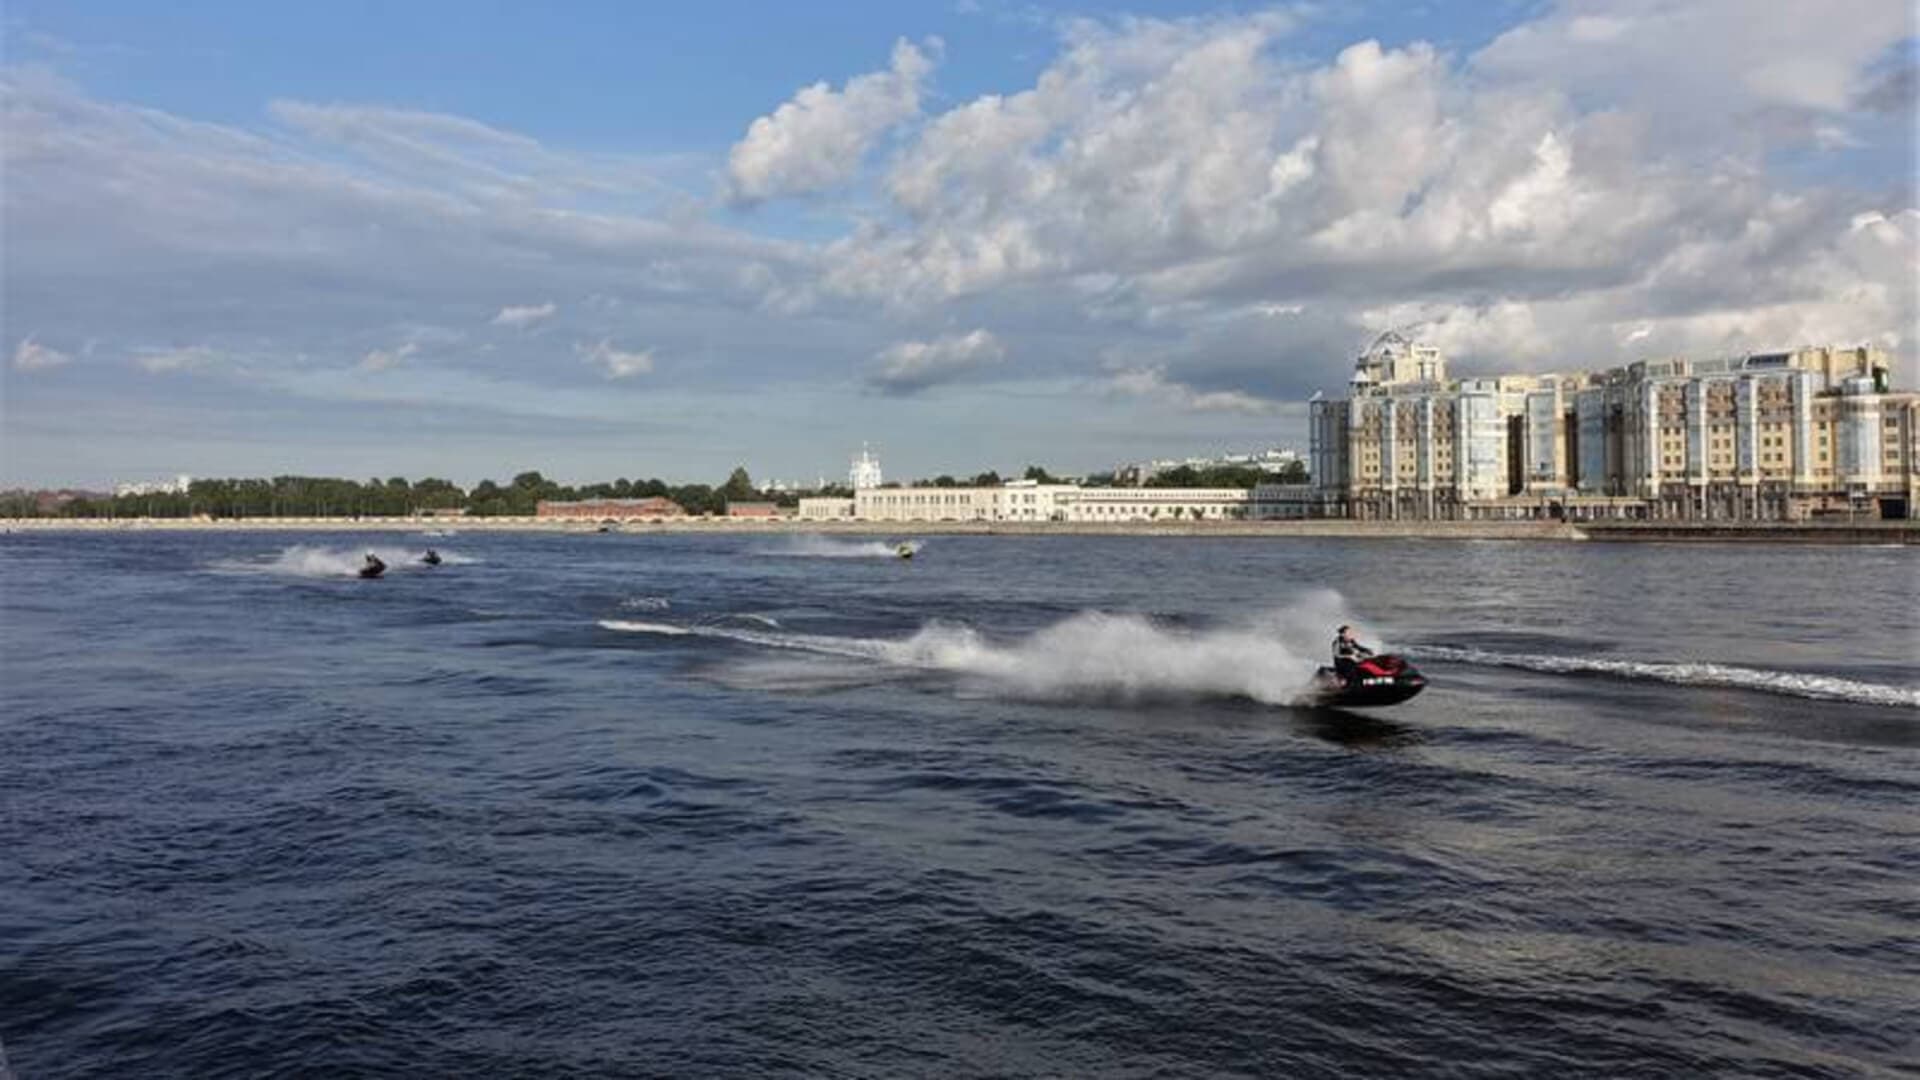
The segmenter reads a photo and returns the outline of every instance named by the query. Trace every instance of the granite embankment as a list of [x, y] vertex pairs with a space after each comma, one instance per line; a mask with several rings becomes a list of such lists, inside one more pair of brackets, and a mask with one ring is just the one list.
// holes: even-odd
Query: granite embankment
[[[1692, 522], [1573, 523], [1554, 521], [1471, 522], [1310, 520], [1276, 521], [1087, 523], [806, 521], [786, 518], [664, 518], [618, 522], [608, 528], [621, 533], [743, 533], [747, 534], [822, 533], [877, 536], [974, 535], [1154, 536], [1553, 541], [1824, 543], [1920, 545], [1920, 521], [1883, 521], [1816, 523], [1718, 523]], [[302, 518], [238, 519], [0, 519], [3, 531], [242, 530], [269, 532], [410, 532], [426, 534], [485, 531], [534, 531], [590, 533], [602, 530], [598, 522], [524, 517], [448, 519], [390, 518]]]

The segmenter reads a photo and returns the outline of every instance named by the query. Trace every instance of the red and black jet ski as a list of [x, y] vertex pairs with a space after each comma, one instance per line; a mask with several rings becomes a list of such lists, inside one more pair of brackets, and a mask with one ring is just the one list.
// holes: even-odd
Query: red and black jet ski
[[1396, 655], [1382, 654], [1360, 660], [1351, 679], [1342, 679], [1333, 667], [1319, 667], [1312, 684], [1311, 699], [1314, 705], [1324, 707], [1365, 707], [1395, 705], [1418, 695], [1426, 686], [1426, 678], [1403, 658]]

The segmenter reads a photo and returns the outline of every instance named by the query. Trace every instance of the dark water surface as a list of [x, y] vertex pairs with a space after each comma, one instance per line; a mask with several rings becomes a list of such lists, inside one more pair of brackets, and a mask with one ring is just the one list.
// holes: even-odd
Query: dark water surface
[[[351, 577], [367, 539], [337, 534], [133, 534], [0, 537], [0, 1042], [21, 1078], [289, 1075], [1911, 1076], [1920, 1057], [1920, 560], [1907, 550], [1237, 539], [933, 538], [910, 563], [853, 539], [602, 536], [379, 536], [388, 578]], [[1340, 621], [1412, 655], [1434, 681], [1413, 703], [1360, 716], [1288, 707]], [[450, 557], [436, 570], [405, 562], [430, 542]]]

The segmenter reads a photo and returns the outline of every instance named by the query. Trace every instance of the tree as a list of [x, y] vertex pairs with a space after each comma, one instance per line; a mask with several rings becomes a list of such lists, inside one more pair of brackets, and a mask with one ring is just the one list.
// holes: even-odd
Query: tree
[[1304, 461], [1296, 459], [1288, 463], [1278, 475], [1280, 484], [1304, 484], [1310, 482], [1310, 475], [1308, 466]]
[[750, 501], [759, 499], [759, 493], [755, 490], [748, 472], [744, 467], [736, 467], [719, 490], [721, 497], [727, 501]]
[[997, 487], [1004, 483], [997, 471], [990, 470], [975, 475], [971, 482], [971, 486], [982, 487]]
[[1035, 465], [1029, 465], [1024, 472], [1024, 479], [1043, 484], [1055, 484], [1060, 482], [1042, 467]]
[[1180, 465], [1155, 474], [1142, 486], [1151, 487], [1162, 487], [1185, 488], [1202, 486], [1200, 474], [1192, 466]]

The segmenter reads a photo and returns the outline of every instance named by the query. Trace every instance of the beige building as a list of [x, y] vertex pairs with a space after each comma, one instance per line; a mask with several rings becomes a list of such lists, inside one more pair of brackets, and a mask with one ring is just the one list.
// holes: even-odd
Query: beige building
[[1725, 359], [1645, 361], [1601, 372], [1449, 379], [1438, 352], [1388, 333], [1357, 360], [1347, 399], [1311, 402], [1312, 515], [1392, 519], [1529, 517], [1794, 520], [1833, 514], [1908, 517], [1920, 492], [1914, 466], [1920, 454], [1920, 394], [1892, 390], [1889, 358], [1879, 349], [1822, 347]]

